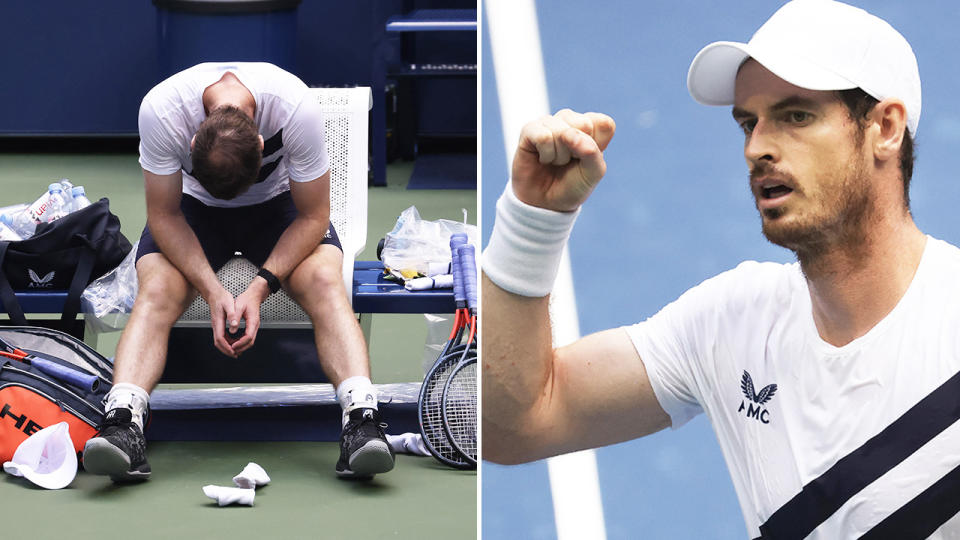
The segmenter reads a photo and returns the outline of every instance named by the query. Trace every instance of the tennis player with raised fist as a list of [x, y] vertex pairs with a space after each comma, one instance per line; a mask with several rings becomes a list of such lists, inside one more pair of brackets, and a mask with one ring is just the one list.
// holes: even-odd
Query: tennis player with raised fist
[[646, 321], [601, 332], [554, 350], [547, 303], [562, 252], [577, 214], [605, 174], [604, 156], [614, 132], [614, 121], [601, 114], [566, 111], [530, 123], [523, 129], [509, 184], [498, 202], [495, 224], [482, 263], [483, 458], [508, 465], [624, 441], [669, 427], [678, 428], [701, 412], [709, 417], [725, 457], [751, 538], [954, 538], [960, 536], [960, 322], [960, 249], [920, 232], [910, 212], [909, 191], [921, 105], [918, 63], [909, 42], [887, 22], [858, 8], [831, 0], [795, 0], [782, 6], [746, 43], [718, 42], [705, 46], [693, 60], [688, 73], [688, 91], [700, 104], [732, 106], [733, 119], [741, 129], [750, 187], [767, 240], [795, 252], [796, 264], [746, 262], [694, 287]]

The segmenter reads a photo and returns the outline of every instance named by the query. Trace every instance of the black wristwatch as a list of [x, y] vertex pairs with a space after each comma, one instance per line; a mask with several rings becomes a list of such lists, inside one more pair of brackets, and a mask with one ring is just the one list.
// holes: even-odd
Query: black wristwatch
[[281, 288], [281, 284], [278, 278], [272, 273], [264, 268], [260, 268], [258, 272], [257, 271], [257, 276], [261, 277], [267, 282], [269, 289], [271, 293], [275, 293]]

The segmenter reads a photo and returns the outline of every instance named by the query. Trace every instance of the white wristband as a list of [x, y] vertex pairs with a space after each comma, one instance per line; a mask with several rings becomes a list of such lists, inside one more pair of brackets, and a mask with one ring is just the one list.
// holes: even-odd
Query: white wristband
[[482, 265], [485, 275], [502, 289], [515, 294], [531, 297], [543, 297], [551, 292], [558, 270], [563, 250], [580, 209], [570, 212], [561, 212], [535, 207], [524, 203], [517, 198], [509, 181], [506, 188], [496, 205], [497, 211], [492, 234], [482, 257]]

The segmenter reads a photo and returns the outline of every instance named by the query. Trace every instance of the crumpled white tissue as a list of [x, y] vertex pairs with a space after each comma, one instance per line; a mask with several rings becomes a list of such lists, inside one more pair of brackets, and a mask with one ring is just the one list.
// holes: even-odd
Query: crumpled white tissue
[[216, 500], [221, 507], [234, 504], [253, 506], [255, 494], [253, 487], [248, 489], [242, 488], [207, 485], [202, 488], [205, 495], [210, 498]]
[[234, 484], [240, 488], [253, 489], [266, 485], [270, 482], [270, 478], [264, 469], [259, 465], [253, 462], [249, 462], [246, 466], [240, 473], [233, 478]]

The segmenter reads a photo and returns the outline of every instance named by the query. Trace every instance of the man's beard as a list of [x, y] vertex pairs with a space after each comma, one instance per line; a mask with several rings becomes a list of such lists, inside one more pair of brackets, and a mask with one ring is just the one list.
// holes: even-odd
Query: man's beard
[[[778, 207], [761, 211], [763, 233], [770, 242], [794, 251], [802, 265], [811, 266], [824, 255], [832, 250], [855, 252], [864, 246], [873, 206], [872, 193], [863, 163], [856, 160], [856, 154], [841, 173], [845, 176], [837, 188], [821, 188], [818, 194], [818, 200], [805, 202], [814, 204], [812, 209], [815, 213], [784, 221], [782, 215], [791, 213], [789, 208]], [[836, 189], [832, 193], [828, 189]]]

